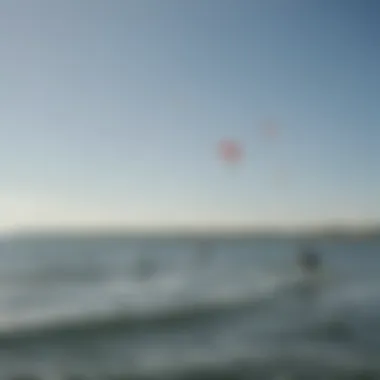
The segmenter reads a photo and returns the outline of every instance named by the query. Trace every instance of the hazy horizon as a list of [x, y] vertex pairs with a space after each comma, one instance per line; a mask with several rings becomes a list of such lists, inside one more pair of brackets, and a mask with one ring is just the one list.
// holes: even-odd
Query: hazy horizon
[[327, 236], [332, 235], [353, 236], [370, 235], [378, 236], [380, 233], [380, 223], [369, 223], [360, 225], [340, 223], [342, 224], [321, 224], [298, 226], [248, 226], [233, 225], [227, 226], [215, 226], [211, 225], [197, 226], [182, 225], [176, 226], [118, 226], [106, 225], [100, 226], [50, 225], [34, 227], [30, 227], [26, 226], [12, 229], [2, 230], [3, 236], [11, 235], [12, 236], [34, 235], [67, 236], [75, 235], [90, 236], [129, 236], [140, 235], [145, 237], [154, 236], [213, 236], [217, 237], [221, 235], [226, 237], [241, 236], [296, 235], [301, 236], [306, 235]]

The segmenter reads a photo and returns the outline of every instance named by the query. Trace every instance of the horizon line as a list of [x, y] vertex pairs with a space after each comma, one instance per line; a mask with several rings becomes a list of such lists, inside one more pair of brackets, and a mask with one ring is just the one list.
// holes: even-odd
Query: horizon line
[[234, 235], [245, 235], [249, 234], [254, 235], [281, 234], [325, 234], [329, 235], [342, 234], [380, 234], [380, 221], [366, 224], [351, 224], [343, 223], [327, 224], [292, 226], [269, 226], [265, 225], [259, 226], [234, 225], [216, 226], [198, 226], [188, 225], [166, 226], [157, 226], [105, 225], [93, 226], [89, 225], [73, 226], [56, 225], [32, 227], [33, 226], [26, 226], [15, 228], [6, 228], [0, 232], [1, 235], [27, 235], [60, 234], [119, 234], [172, 235], [176, 234], [185, 235], [223, 234]]

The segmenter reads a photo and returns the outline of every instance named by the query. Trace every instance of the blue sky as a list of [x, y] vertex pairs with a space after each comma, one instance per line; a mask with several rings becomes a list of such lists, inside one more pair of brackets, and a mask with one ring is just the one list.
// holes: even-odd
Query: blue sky
[[[343, 222], [358, 224], [380, 220], [380, 106], [380, 48], [379, 3], [375, 1], [227, 0], [125, 0], [10, 1], [0, 1], [0, 124], [0, 227], [64, 225], [189, 226], [296, 226]], [[244, 146], [244, 160], [233, 168], [217, 157], [218, 142], [225, 137], [234, 139]], [[262, 125], [268, 121], [278, 125], [278, 137], [269, 139], [264, 136]]]

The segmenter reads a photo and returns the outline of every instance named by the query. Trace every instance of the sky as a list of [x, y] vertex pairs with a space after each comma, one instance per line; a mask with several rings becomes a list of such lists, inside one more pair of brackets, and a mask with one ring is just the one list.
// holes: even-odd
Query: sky
[[[232, 226], [311, 226], [331, 223], [366, 224], [380, 221], [380, 95], [379, 2], [375, 0], [352, 1], [348, 0], [78, 0], [0, 0], [0, 228], [63, 226], [207, 227]], [[231, 139], [241, 146], [244, 155], [239, 163], [231, 164], [218, 154], [218, 145], [222, 139]], [[275, 126], [276, 134], [271, 137], [265, 133], [267, 124]]]

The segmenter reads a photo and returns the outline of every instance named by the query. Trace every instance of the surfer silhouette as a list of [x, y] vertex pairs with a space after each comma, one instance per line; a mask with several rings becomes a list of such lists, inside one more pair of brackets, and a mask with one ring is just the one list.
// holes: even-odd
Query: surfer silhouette
[[303, 277], [297, 287], [297, 288], [302, 296], [308, 299], [314, 299], [314, 297], [319, 291], [321, 283], [321, 278], [320, 274], [322, 265], [321, 258], [317, 251], [308, 247], [300, 251], [297, 258], [297, 263], [303, 275]]
[[310, 275], [315, 275], [320, 272], [322, 264], [321, 261], [320, 255], [315, 250], [308, 248], [302, 250], [299, 254], [298, 259], [298, 264], [301, 269], [305, 274]]

